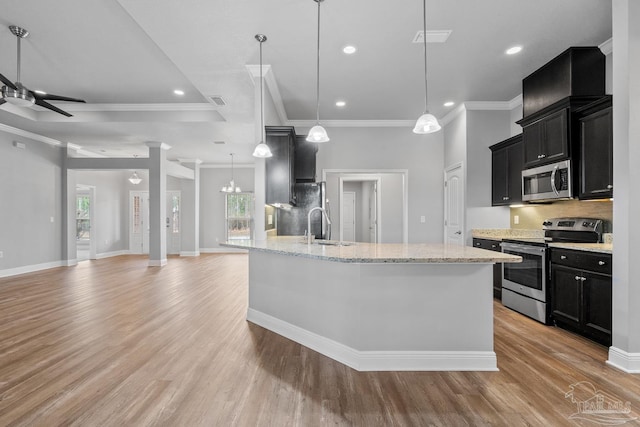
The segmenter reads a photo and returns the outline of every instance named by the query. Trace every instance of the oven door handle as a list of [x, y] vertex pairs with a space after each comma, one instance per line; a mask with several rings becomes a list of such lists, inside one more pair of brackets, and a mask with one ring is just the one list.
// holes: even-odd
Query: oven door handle
[[553, 170], [551, 174], [550, 181], [551, 179], [551, 187], [556, 196], [559, 196], [559, 192], [556, 186], [555, 181], [556, 174], [559, 168], [558, 165], [556, 165]]
[[523, 245], [508, 243], [501, 243], [500, 245], [504, 251], [518, 252], [527, 254], [543, 256], [547, 248], [541, 247]]

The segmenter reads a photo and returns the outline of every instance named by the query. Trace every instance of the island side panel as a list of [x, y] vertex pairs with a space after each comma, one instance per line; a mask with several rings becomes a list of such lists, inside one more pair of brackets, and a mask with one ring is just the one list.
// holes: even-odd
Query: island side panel
[[249, 320], [357, 369], [368, 370], [496, 370], [496, 362], [493, 350], [493, 334], [491, 264], [422, 264], [400, 263], [378, 264], [336, 262], [258, 251], [249, 251]]

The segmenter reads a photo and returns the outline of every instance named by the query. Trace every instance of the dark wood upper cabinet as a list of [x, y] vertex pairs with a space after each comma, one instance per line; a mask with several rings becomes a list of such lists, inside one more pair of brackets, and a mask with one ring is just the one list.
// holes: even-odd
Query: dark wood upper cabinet
[[598, 47], [570, 47], [530, 75], [523, 79], [522, 85], [523, 101], [523, 117], [527, 117], [567, 97], [574, 96], [601, 96], [605, 94], [605, 56]]
[[521, 173], [523, 166], [523, 150], [522, 135], [517, 135], [490, 147], [492, 154], [492, 206], [508, 205], [522, 202], [522, 196]]
[[306, 141], [306, 135], [298, 135], [296, 138], [295, 163], [295, 180], [300, 183], [307, 182], [316, 182], [316, 155], [318, 151], [318, 144], [316, 143]]
[[612, 96], [607, 96], [578, 110], [580, 129], [579, 195], [579, 199], [596, 199], [613, 197], [613, 165]]
[[563, 108], [558, 111], [552, 113], [528, 125], [523, 127], [524, 161], [526, 167], [532, 167], [540, 164], [549, 163], [562, 160], [568, 158], [570, 154], [569, 143], [568, 108]]
[[293, 127], [283, 126], [265, 126], [266, 138], [266, 143], [269, 147], [273, 155], [269, 158], [265, 158], [265, 177], [266, 203], [273, 205], [283, 204], [284, 205], [295, 205], [295, 145], [296, 135]]

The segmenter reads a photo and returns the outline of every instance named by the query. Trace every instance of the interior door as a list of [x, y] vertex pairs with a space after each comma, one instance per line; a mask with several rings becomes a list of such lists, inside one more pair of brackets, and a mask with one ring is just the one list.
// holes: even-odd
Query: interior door
[[166, 221], [167, 229], [166, 227], [167, 235], [166, 241], [167, 243], [167, 254], [179, 254], [181, 249], [181, 217], [180, 213], [181, 205], [181, 196], [180, 191], [168, 191], [166, 199], [167, 203], [166, 211], [167, 217]]
[[130, 191], [130, 217], [131, 221], [130, 232], [130, 252], [136, 254], [149, 254], [149, 193], [146, 191]]
[[444, 195], [444, 240], [446, 244], [453, 244], [464, 245], [465, 240], [464, 223], [464, 213], [465, 209], [464, 200], [464, 172], [462, 162], [445, 169], [444, 186], [445, 184]]
[[343, 194], [343, 221], [342, 225], [343, 231], [342, 235], [343, 240], [348, 241], [356, 241], [356, 192], [346, 191]]

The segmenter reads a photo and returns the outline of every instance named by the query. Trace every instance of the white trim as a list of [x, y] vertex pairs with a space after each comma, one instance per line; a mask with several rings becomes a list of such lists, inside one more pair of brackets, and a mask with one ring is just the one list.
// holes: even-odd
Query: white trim
[[102, 259], [107, 258], [124, 255], [129, 255], [131, 254], [130, 250], [121, 250], [117, 251], [114, 251], [97, 254], [95, 259]]
[[152, 148], [159, 148], [166, 151], [170, 150], [172, 147], [169, 145], [163, 142], [157, 141], [148, 141], [144, 143], [147, 147]]
[[[227, 164], [202, 164], [199, 169], [230, 169], [231, 167], [231, 163]], [[255, 164], [234, 164], [234, 169], [239, 169], [246, 168], [255, 169]]]
[[518, 95], [508, 102], [509, 106], [509, 110], [512, 110], [518, 107], [523, 105], [523, 98], [522, 94], [520, 94]]
[[306, 330], [256, 310], [249, 308], [247, 312], [247, 320], [276, 333], [359, 371], [498, 371], [496, 353], [491, 351], [360, 351], [335, 341]]
[[640, 373], [640, 353], [629, 353], [613, 346], [609, 348], [608, 359], [605, 364], [621, 370], [627, 373], [635, 374]]
[[466, 108], [464, 103], [462, 103], [456, 108], [444, 116], [440, 121], [441, 125], [445, 126], [452, 121], [459, 115], [465, 112]]
[[[288, 120], [282, 97], [275, 76], [274, 72], [271, 66], [263, 63], [263, 69], [264, 83], [270, 94], [279, 119], [281, 123], [286, 123]], [[253, 64], [245, 66], [247, 70], [252, 78], [251, 80], [254, 85], [256, 80], [260, 78], [260, 65], [251, 65]]]
[[200, 256], [200, 251], [181, 251], [179, 255], [182, 257], [195, 257]]
[[161, 267], [166, 265], [167, 263], [167, 259], [165, 258], [166, 259], [156, 260], [149, 259], [148, 266], [151, 267]]
[[495, 111], [509, 110], [512, 109], [510, 105], [510, 101], [468, 101], [464, 103], [466, 109], [469, 110]]
[[613, 51], [613, 40], [614, 39], [610, 38], [609, 39], [605, 41], [598, 46], [604, 55], [608, 55], [612, 53]]
[[0, 278], [7, 277], [39, 271], [54, 268], [73, 265], [77, 264], [77, 260], [65, 260], [63, 261], [57, 261], [45, 263], [30, 265], [7, 269], [0, 270]]
[[[415, 120], [321, 120], [321, 124], [326, 127], [340, 128], [359, 127], [404, 127], [413, 128], [415, 125]], [[284, 125], [298, 127], [308, 127], [310, 128], [316, 124], [316, 120], [287, 120]]]
[[10, 126], [0, 123], [0, 131], [2, 131], [19, 136], [25, 137], [35, 141], [42, 142], [46, 144], [54, 146], [58, 146], [63, 145], [63, 142], [55, 139], [44, 136]]
[[179, 163], [183, 164], [187, 163], [188, 164], [195, 164], [199, 165], [203, 163], [202, 160], [196, 158], [194, 159], [189, 159], [179, 158], [177, 159]]
[[143, 111], [160, 112], [165, 111], [169, 112], [176, 111], [212, 111], [220, 109], [216, 105], [209, 103], [158, 103], [154, 104], [71, 104], [65, 105], [65, 110], [75, 112], [92, 112], [96, 111], [115, 112], [124, 112]]
[[225, 247], [218, 247], [216, 248], [200, 248], [200, 253], [248, 253], [248, 250], [231, 248]]

